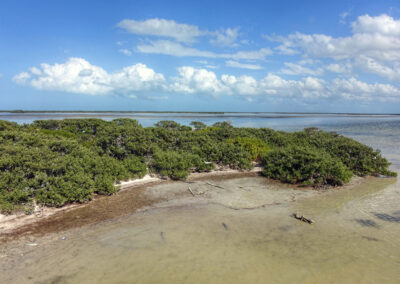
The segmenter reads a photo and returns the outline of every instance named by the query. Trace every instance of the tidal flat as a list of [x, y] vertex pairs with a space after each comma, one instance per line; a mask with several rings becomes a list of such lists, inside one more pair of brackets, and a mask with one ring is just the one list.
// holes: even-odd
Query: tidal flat
[[[400, 225], [396, 199], [400, 193], [396, 179], [368, 178], [354, 181], [340, 190], [334, 189], [321, 191], [295, 188], [271, 182], [253, 174], [249, 176], [225, 176], [151, 185], [124, 191], [116, 195], [95, 200], [91, 204], [68, 211], [47, 224], [42, 225], [14, 241], [10, 240], [1, 244], [0, 257], [0, 282], [5, 283], [176, 283], [291, 283], [295, 282], [308, 283], [399, 283], [400, 244], [398, 237]], [[310, 225], [291, 217], [293, 211], [312, 218], [316, 222]], [[154, 202], [133, 210], [138, 197]]]

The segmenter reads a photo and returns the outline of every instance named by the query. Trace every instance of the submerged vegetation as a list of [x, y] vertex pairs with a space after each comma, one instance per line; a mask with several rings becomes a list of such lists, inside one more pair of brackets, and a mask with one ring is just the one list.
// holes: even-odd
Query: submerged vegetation
[[7, 213], [17, 210], [31, 211], [35, 203], [50, 206], [61, 206], [67, 203], [88, 201], [96, 194], [113, 194], [119, 189], [113, 185], [122, 180], [142, 177], [149, 172], [176, 179], [185, 179], [190, 172], [209, 171], [220, 166], [238, 169], [250, 169], [257, 163], [264, 167], [262, 174], [268, 177], [290, 183], [298, 183], [319, 187], [327, 185], [336, 186], [348, 182], [353, 175], [397, 175], [388, 170], [389, 162], [381, 156], [380, 152], [349, 138], [311, 128], [298, 132], [289, 133], [263, 128], [236, 128], [225, 122], [217, 123], [210, 127], [200, 122], [191, 122], [192, 127], [181, 125], [173, 121], [160, 121], [153, 127], [144, 128], [132, 119], [116, 119], [109, 122], [99, 119], [65, 119], [63, 120], [43, 120], [22, 126], [10, 122], [0, 121], [0, 212]]

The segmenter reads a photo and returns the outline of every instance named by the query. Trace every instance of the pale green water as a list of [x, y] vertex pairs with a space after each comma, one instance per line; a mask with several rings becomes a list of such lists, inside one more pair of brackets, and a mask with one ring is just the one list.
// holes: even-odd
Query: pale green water
[[[206, 191], [201, 197], [179, 197], [179, 192], [186, 190], [187, 184], [158, 185], [149, 189], [147, 194], [156, 196], [163, 190], [177, 196], [176, 200], [162, 204], [158, 208], [135, 213], [112, 220], [63, 233], [33, 240], [38, 246], [30, 247], [23, 243], [8, 256], [0, 258], [0, 283], [7, 283], [400, 283], [400, 185], [397, 179], [372, 179], [358, 187], [324, 192], [300, 191], [268, 185], [263, 178], [241, 178], [217, 182], [225, 189], [212, 189], [201, 182], [191, 185], [194, 191]], [[397, 148], [400, 130], [397, 122], [383, 123], [377, 122], [370, 124], [348, 124], [325, 127], [353, 137], [363, 142], [382, 149], [384, 153], [394, 164], [393, 169], [400, 172], [400, 152]], [[315, 224], [309, 225], [289, 217], [296, 211], [315, 220]], [[248, 208], [263, 206], [252, 210], [234, 210], [229, 208]]]

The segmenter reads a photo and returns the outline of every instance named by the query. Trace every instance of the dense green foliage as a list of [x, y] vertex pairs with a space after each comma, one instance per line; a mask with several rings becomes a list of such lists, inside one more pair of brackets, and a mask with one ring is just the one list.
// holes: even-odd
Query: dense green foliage
[[295, 147], [282, 148], [271, 152], [264, 156], [263, 160], [264, 166], [263, 174], [268, 177], [290, 183], [302, 183], [308, 185], [320, 185], [324, 184], [337, 185], [341, 185], [345, 182], [348, 182], [352, 176], [351, 170], [345, 166], [339, 158], [330, 156], [330, 155], [320, 150], [304, 147], [293, 146]]
[[141, 177], [150, 172], [176, 179], [185, 179], [190, 172], [212, 170], [216, 165], [239, 169], [251, 169], [256, 162], [264, 166], [263, 174], [268, 177], [291, 183], [299, 183], [316, 186], [339, 185], [349, 181], [352, 175], [396, 175], [388, 170], [389, 162], [380, 153], [367, 146], [346, 137], [312, 128], [299, 132], [287, 133], [264, 128], [236, 128], [225, 122], [219, 122], [210, 127], [200, 122], [191, 122], [193, 128], [179, 124], [173, 121], [160, 121], [153, 127], [144, 128], [132, 119], [116, 119], [109, 122], [98, 119], [66, 119], [64, 120], [44, 120], [21, 126], [5, 121], [0, 121], [0, 211], [4, 213], [19, 209], [31, 210], [34, 202], [50, 206], [59, 206], [73, 202], [86, 202], [92, 198], [94, 194], [113, 194], [118, 188], [114, 186], [118, 181]]

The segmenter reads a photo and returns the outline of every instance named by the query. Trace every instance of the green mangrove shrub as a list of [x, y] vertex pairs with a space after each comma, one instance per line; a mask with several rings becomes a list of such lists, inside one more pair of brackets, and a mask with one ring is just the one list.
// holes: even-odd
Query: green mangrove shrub
[[332, 157], [326, 153], [316, 149], [301, 147], [290, 147], [286, 148], [283, 148], [272, 151], [265, 155], [262, 160], [264, 167], [262, 174], [267, 177], [289, 183], [301, 183], [307, 185], [319, 186], [326, 185], [341, 185], [349, 181], [353, 174], [342, 162], [340, 159]]

